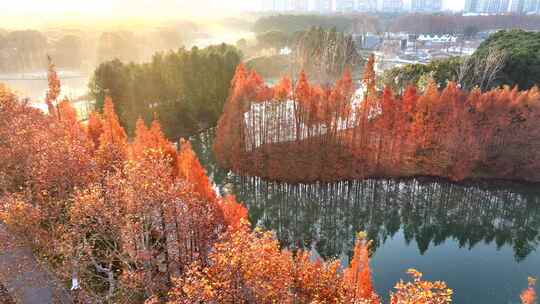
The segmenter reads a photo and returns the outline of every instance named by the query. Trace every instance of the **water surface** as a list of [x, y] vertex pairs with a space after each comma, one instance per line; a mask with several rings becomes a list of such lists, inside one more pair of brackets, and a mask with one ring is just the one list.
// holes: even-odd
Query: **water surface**
[[328, 184], [296, 185], [267, 182], [257, 178], [244, 178], [223, 171], [215, 163], [211, 150], [212, 134], [208, 133], [194, 138], [192, 142], [209, 174], [223, 191], [231, 191], [247, 206], [252, 223], [274, 231], [283, 246], [293, 249], [300, 248], [309, 249], [325, 258], [339, 258], [345, 266], [352, 253], [355, 232], [366, 231], [374, 243], [371, 263], [375, 286], [379, 294], [386, 297], [397, 281], [406, 278], [405, 271], [409, 268], [415, 268], [425, 273], [425, 278], [433, 280], [444, 280], [455, 292], [454, 303], [519, 303], [519, 294], [526, 287], [528, 275], [540, 278], [540, 190], [537, 185], [495, 182], [457, 183], [431, 179], [380, 179]]

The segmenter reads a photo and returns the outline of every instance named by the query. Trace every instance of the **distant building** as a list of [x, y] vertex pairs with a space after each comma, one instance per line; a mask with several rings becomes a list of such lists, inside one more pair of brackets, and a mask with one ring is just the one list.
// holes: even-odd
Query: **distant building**
[[356, 0], [355, 7], [356, 5], [355, 9], [358, 11], [365, 12], [373, 12], [377, 10], [377, 0]]
[[520, 14], [524, 12], [525, 4], [525, 0], [511, 0], [509, 6], [509, 12], [513, 13]]
[[509, 0], [484, 0], [482, 4], [483, 4], [482, 11], [480, 12], [491, 14], [499, 14], [506, 13], [508, 12], [509, 4]]
[[278, 12], [289, 11], [292, 9], [291, 0], [262, 0], [262, 11], [269, 11]]
[[465, 3], [464, 11], [467, 13], [477, 13], [481, 10], [479, 8], [480, 0], [466, 0]]
[[291, 0], [291, 10], [299, 12], [303, 12], [308, 11], [309, 7], [309, 0]]
[[524, 8], [525, 6], [525, 13], [539, 13], [540, 9], [540, 1], [538, 0], [526, 0], [525, 3]]
[[510, 12], [513, 13], [526, 13], [531, 10], [534, 10], [537, 6], [538, 0], [466, 0], [464, 12], [468, 13], [491, 14], [502, 14]]
[[336, 0], [336, 10], [340, 12], [350, 12], [355, 10], [355, 1], [353, 0]]
[[437, 12], [442, 11], [442, 0], [411, 0], [411, 5], [410, 10], [414, 12]]
[[401, 12], [403, 9], [403, 0], [379, 0], [378, 9], [383, 12]]
[[456, 36], [448, 35], [432, 35], [434, 36], [428, 35], [420, 35], [417, 39], [417, 40], [422, 42], [441, 43], [453, 43], [457, 42], [457, 38]]
[[512, 0], [510, 1], [509, 10], [510, 12], [518, 14], [536, 14], [540, 13], [540, 0]]
[[312, 10], [323, 13], [325, 12], [329, 12], [333, 11], [333, 0], [314, 0], [314, 5]]

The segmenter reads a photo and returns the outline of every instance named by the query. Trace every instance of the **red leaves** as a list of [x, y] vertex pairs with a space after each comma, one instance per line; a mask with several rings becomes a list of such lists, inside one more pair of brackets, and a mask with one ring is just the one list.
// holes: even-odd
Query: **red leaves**
[[363, 299], [369, 299], [374, 303], [379, 303], [378, 297], [373, 289], [369, 264], [369, 247], [370, 243], [367, 239], [367, 235], [363, 232], [358, 233], [354, 249], [354, 255], [349, 267], [344, 272], [344, 279], [350, 300], [353, 302]]
[[217, 197], [208, 178], [204, 169], [200, 163], [195, 153], [192, 149], [191, 144], [183, 139], [180, 139], [180, 149], [177, 160], [177, 173], [179, 178], [187, 181], [191, 185], [193, 186], [193, 191], [206, 201], [216, 203], [217, 201]]
[[227, 226], [229, 231], [237, 231], [242, 227], [242, 223], [248, 223], [248, 212], [247, 208], [237, 202], [235, 196], [227, 195], [227, 196], [219, 200], [219, 206], [223, 213], [224, 222]]
[[410, 269], [406, 272], [413, 278], [413, 282], [408, 282], [406, 283], [402, 281], [395, 285], [396, 292], [391, 294], [390, 304], [416, 304], [420, 303], [433, 304], [444, 304], [451, 303], [453, 291], [447, 287], [445, 283], [440, 281], [432, 282], [422, 280], [423, 274], [414, 269]]
[[375, 91], [376, 87], [375, 61], [375, 57], [372, 53], [368, 59], [368, 61], [365, 66], [362, 79], [366, 92], [371, 95], [371, 93]]
[[99, 146], [96, 152], [96, 156], [97, 162], [103, 172], [111, 172], [121, 168], [127, 159], [128, 153], [127, 135], [119, 122], [118, 117], [114, 111], [114, 106], [110, 96], [105, 99], [103, 114], [102, 127], [103, 131], [100, 136], [99, 141]]
[[523, 291], [520, 296], [522, 303], [523, 304], [535, 304], [537, 299], [535, 290], [534, 288], [536, 284], [536, 279], [530, 277], [528, 280], [528, 284], [529, 284], [528, 288]]
[[423, 93], [411, 86], [406, 88], [403, 96], [397, 96], [387, 87], [382, 93], [377, 91], [373, 55], [364, 69], [364, 95], [360, 98], [354, 97], [354, 88], [350, 74], [346, 71], [333, 87], [323, 88], [310, 84], [305, 73], [301, 73], [293, 90], [287, 78], [273, 88], [265, 87], [256, 75], [240, 67], [233, 87], [233, 91], [218, 125], [214, 150], [218, 161], [222, 166], [241, 174], [294, 183], [362, 179], [368, 177], [438, 176], [456, 180], [471, 178], [493, 178], [540, 181], [540, 159], [533, 146], [540, 144], [540, 94], [537, 88], [521, 92], [516, 89], [502, 88], [483, 93], [479, 91], [464, 92], [451, 82], [443, 90], [439, 90], [434, 82], [430, 81]]

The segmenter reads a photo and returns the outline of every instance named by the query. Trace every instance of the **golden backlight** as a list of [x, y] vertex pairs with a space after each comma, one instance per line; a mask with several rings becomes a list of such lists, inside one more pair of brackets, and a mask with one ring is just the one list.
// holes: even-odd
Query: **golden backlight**
[[259, 1], [239, 0], [200, 0], [196, 1], [188, 0], [0, 0], [0, 27], [13, 28], [25, 28], [42, 25], [56, 25], [68, 23], [95, 23], [118, 24], [135, 23], [139, 24], [145, 21], [170, 20], [189, 17], [210, 19], [244, 11], [257, 9]]

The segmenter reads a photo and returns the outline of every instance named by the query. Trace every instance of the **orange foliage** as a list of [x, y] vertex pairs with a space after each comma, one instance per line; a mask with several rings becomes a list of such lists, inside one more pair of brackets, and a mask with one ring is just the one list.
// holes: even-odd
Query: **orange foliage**
[[93, 111], [89, 115], [87, 127], [87, 132], [94, 145], [94, 149], [98, 149], [100, 142], [100, 138], [103, 132], [103, 121], [99, 113]]
[[535, 304], [537, 299], [535, 290], [534, 288], [536, 284], [536, 279], [530, 277], [528, 280], [528, 284], [529, 284], [528, 288], [523, 291], [520, 296], [521, 300], [523, 304]]
[[200, 163], [192, 148], [190, 143], [183, 139], [180, 139], [180, 148], [177, 160], [177, 171], [178, 177], [185, 180], [194, 187], [194, 192], [200, 195], [204, 199], [211, 202], [217, 202], [217, 197], [213, 189], [204, 169]]
[[135, 137], [130, 147], [131, 149], [131, 157], [135, 159], [141, 159], [147, 156], [148, 153], [164, 153], [169, 160], [172, 167], [175, 168], [177, 159], [177, 152], [175, 147], [165, 137], [161, 129], [159, 122], [153, 121], [150, 129], [147, 128], [143, 120], [139, 118], [136, 123]]
[[409, 269], [407, 273], [412, 277], [414, 281], [405, 283], [402, 281], [395, 286], [396, 292], [391, 294], [390, 304], [416, 304], [420, 303], [433, 304], [446, 304], [451, 303], [452, 290], [448, 288], [444, 282], [431, 282], [422, 280], [422, 273], [421, 273], [414, 269]]
[[223, 198], [219, 200], [219, 206], [223, 213], [224, 222], [227, 226], [229, 230], [236, 231], [242, 226], [241, 222], [248, 222], [248, 209], [241, 204], [237, 202], [235, 196], [231, 195], [228, 195]]
[[[14, 233], [23, 234], [42, 249], [41, 253], [54, 259], [63, 280], [76, 277], [91, 302], [138, 303], [144, 302], [201, 303], [380, 303], [372, 288], [368, 251], [369, 241], [359, 233], [351, 266], [342, 275], [338, 261], [312, 260], [308, 253], [283, 251], [272, 233], [250, 228], [247, 211], [233, 196], [218, 198], [204, 170], [188, 142], [181, 140], [179, 152], [165, 138], [157, 121], [148, 129], [142, 121], [138, 121], [136, 135], [131, 145], [119, 122], [110, 98], [106, 99], [103, 115], [92, 114], [86, 129], [82, 128], [69, 101], [60, 102], [55, 110], [46, 115], [22, 102], [5, 88], [0, 88], [0, 218]], [[278, 125], [276, 129], [265, 129], [264, 140], [278, 140], [298, 136], [332, 134], [334, 141], [351, 147], [350, 135], [341, 132], [343, 125], [352, 124], [349, 117], [351, 108], [346, 102], [352, 94], [352, 80], [347, 72], [334, 89], [311, 87], [307, 81], [297, 89], [304, 103], [295, 110], [301, 119], [290, 125]], [[263, 111], [272, 111], [284, 119], [291, 114], [271, 99], [276, 98], [285, 103], [290, 96], [291, 82], [286, 78], [274, 89], [266, 88], [259, 77], [240, 66], [233, 82], [234, 88], [220, 125], [221, 136], [215, 148], [229, 155], [245, 156], [243, 140], [254, 135], [242, 127], [245, 121], [241, 115], [253, 107], [249, 99], [254, 98]], [[438, 296], [450, 297], [442, 291], [444, 284], [424, 282], [419, 279], [412, 285], [399, 285], [393, 303], [446, 303], [442, 302], [414, 302], [422, 297], [427, 288]], [[54, 75], [51, 71], [49, 104], [53, 105], [59, 93]], [[511, 93], [518, 107], [536, 96]], [[384, 113], [393, 101], [388, 91], [382, 105]], [[328, 123], [329, 129], [317, 128], [321, 122]], [[346, 169], [327, 168], [336, 174]], [[320, 145], [320, 141], [309, 139], [311, 145]], [[322, 150], [326, 153], [333, 152], [327, 145]], [[250, 143], [255, 144], [258, 138], [252, 136]], [[305, 121], [309, 121], [311, 127], [307, 131]], [[280, 164], [274, 164], [268, 168], [277, 168]]]
[[336, 304], [345, 302], [344, 295], [343, 280], [340, 274], [341, 270], [339, 260], [324, 262], [320, 260], [312, 261], [309, 252], [300, 251], [296, 255], [294, 262], [294, 272], [295, 292], [294, 299], [299, 303], [334, 303]]
[[193, 265], [186, 275], [177, 279], [176, 283], [177, 287], [170, 293], [170, 303], [291, 303], [289, 291], [292, 287], [292, 257], [290, 253], [281, 251], [277, 242], [269, 232], [262, 232], [256, 231], [250, 234], [248, 226], [244, 226], [237, 231], [225, 236], [224, 241], [216, 244], [214, 249], [209, 255], [209, 266], [205, 268], [197, 264]]
[[104, 105], [102, 125], [102, 132], [99, 139], [99, 146], [96, 153], [97, 162], [103, 172], [111, 172], [120, 169], [127, 158], [128, 151], [127, 136], [124, 130], [119, 123], [118, 117], [114, 111], [114, 106], [111, 98], [107, 97], [105, 100]]
[[440, 91], [432, 80], [423, 92], [409, 86], [401, 97], [388, 88], [379, 93], [375, 85], [374, 56], [369, 59], [363, 75], [364, 97], [356, 98], [350, 73], [346, 71], [333, 87], [322, 88], [309, 83], [307, 75], [302, 72], [294, 90], [286, 78], [273, 88], [266, 87], [254, 72], [248, 73], [243, 66], [238, 69], [230, 96], [217, 127], [214, 148], [217, 161], [224, 167], [242, 175], [257, 176], [272, 180], [295, 183], [304, 182], [352, 180], [374, 177], [438, 176], [458, 180], [469, 178], [489, 178], [534, 181], [540, 181], [540, 156], [532, 147], [540, 144], [540, 91], [536, 87], [524, 92], [506, 87], [483, 93], [477, 90], [465, 93], [453, 82]]
[[364, 69], [362, 80], [367, 92], [370, 94], [374, 92], [376, 84], [375, 63], [375, 55], [371, 54], [368, 59], [368, 61], [365, 66]]
[[353, 302], [362, 299], [368, 299], [374, 303], [379, 303], [378, 297], [373, 289], [371, 277], [371, 271], [369, 265], [369, 241], [365, 232], [358, 233], [354, 249], [354, 254], [349, 268], [344, 271], [344, 280], [349, 292], [349, 299]]

